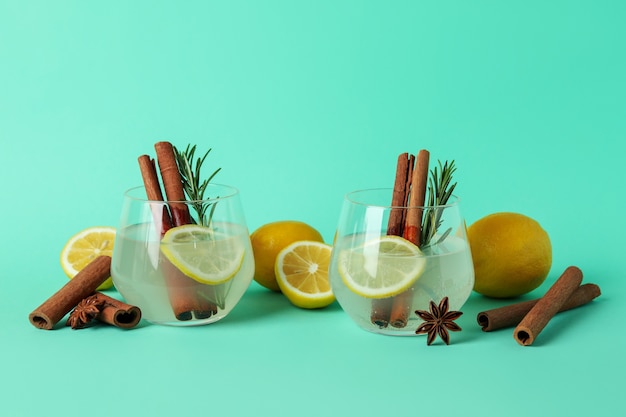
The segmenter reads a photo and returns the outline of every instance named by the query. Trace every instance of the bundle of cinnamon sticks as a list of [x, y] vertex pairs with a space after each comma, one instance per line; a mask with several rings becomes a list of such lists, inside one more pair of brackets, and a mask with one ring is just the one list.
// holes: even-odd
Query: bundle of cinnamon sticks
[[483, 331], [488, 332], [508, 327], [516, 326], [514, 332], [514, 338], [520, 345], [527, 346], [532, 344], [554, 315], [560, 312], [575, 308], [588, 303], [601, 295], [600, 288], [595, 284], [589, 283], [581, 285], [583, 275], [581, 270], [574, 266], [569, 266], [541, 298], [517, 303], [478, 313], [477, 320]]
[[[390, 213], [387, 230], [388, 235], [400, 236], [421, 247], [421, 232], [424, 203], [428, 178], [430, 153], [426, 150], [420, 150], [416, 156], [404, 152], [398, 156]], [[389, 325], [400, 329], [407, 325], [413, 296], [412, 288], [392, 297], [373, 300], [370, 318], [372, 323], [381, 328], [385, 328]]]
[[[161, 237], [171, 228], [193, 223], [186, 200], [181, 176], [177, 165], [175, 149], [170, 142], [156, 142], [155, 147], [157, 159], [156, 163], [147, 155], [141, 155], [138, 160], [148, 200], [156, 202], [165, 202], [163, 195], [156, 168], [157, 162], [159, 167], [167, 204], [157, 204], [153, 210], [154, 224]], [[201, 284], [185, 275], [165, 257], [162, 262], [170, 302], [176, 319], [182, 321], [208, 318], [218, 313], [218, 306], [210, 300], [214, 298], [213, 294], [208, 294], [211, 290], [210, 286]]]

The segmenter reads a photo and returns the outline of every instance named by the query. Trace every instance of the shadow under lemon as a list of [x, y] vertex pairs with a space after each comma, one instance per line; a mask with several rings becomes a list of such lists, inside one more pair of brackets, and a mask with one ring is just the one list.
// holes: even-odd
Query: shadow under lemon
[[220, 322], [214, 323], [214, 325], [225, 324], [237, 322], [247, 322], [269, 320], [274, 320], [279, 317], [294, 311], [310, 311], [314, 320], [317, 315], [341, 312], [341, 308], [336, 301], [326, 307], [321, 309], [309, 310], [302, 309], [293, 305], [282, 293], [268, 290], [257, 283], [253, 282], [248, 289], [239, 302], [227, 317]]

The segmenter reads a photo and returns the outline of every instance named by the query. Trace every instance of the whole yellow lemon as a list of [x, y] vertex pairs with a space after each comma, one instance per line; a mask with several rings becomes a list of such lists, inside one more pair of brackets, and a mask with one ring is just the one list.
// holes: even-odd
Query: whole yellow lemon
[[534, 219], [518, 213], [503, 212], [492, 214], [482, 218], [468, 227], [467, 232], [472, 255], [475, 273], [474, 291], [486, 296], [498, 298], [509, 298], [518, 296], [529, 292], [540, 286], [546, 278], [550, 270], [552, 262], [552, 249], [550, 239], [546, 231]]
[[280, 288], [276, 280], [275, 269], [276, 259], [280, 251], [289, 245], [297, 241], [310, 241], [323, 242], [323, 238], [317, 230], [304, 222], [291, 220], [283, 220], [270, 223], [263, 225], [254, 231], [250, 236], [254, 256], [255, 266], [254, 280], [261, 285], [271, 290], [279, 292]]

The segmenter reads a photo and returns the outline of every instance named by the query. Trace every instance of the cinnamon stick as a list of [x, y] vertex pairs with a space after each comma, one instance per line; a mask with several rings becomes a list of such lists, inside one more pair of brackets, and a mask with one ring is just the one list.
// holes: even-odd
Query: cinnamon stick
[[578, 268], [570, 265], [544, 295], [529, 311], [515, 329], [514, 334], [514, 338], [520, 345], [527, 346], [532, 344], [536, 338], [554, 315], [559, 311], [580, 285], [582, 280], [582, 271]]
[[166, 196], [170, 207], [173, 225], [179, 226], [191, 223], [191, 218], [187, 204], [183, 203], [185, 200], [185, 196], [181, 177], [179, 172], [174, 149], [172, 144], [168, 142], [159, 142], [155, 144], [155, 148], [157, 155], [157, 159]]
[[417, 156], [415, 168], [411, 180], [411, 194], [406, 216], [406, 224], [404, 234], [405, 238], [418, 246], [421, 246], [421, 228], [426, 189], [428, 178], [429, 154], [428, 150], [420, 150]]
[[104, 281], [110, 277], [111, 257], [102, 255], [96, 258], [71, 279], [65, 285], [31, 313], [28, 317], [32, 325], [40, 329], [50, 330], [73, 308], [83, 299], [93, 294], [96, 290]]
[[[427, 181], [428, 177], [429, 153], [427, 150], [420, 150], [417, 156], [414, 169], [412, 173], [410, 188], [411, 188], [409, 202], [406, 214], [404, 233], [404, 238], [421, 247], [421, 228]], [[393, 327], [402, 328], [407, 325], [411, 309], [414, 289], [411, 288], [397, 295], [393, 299], [390, 317], [390, 322]]]
[[392, 306], [390, 316], [390, 324], [396, 328], [403, 328], [407, 325], [411, 309], [414, 292], [414, 288], [410, 288], [392, 297]]
[[[540, 300], [534, 299], [513, 304], [481, 312], [477, 316], [477, 321], [483, 331], [488, 332], [508, 327], [517, 326], [534, 305]], [[579, 307], [586, 304], [601, 295], [600, 289], [597, 284], [587, 283], [577, 288], [558, 311], [561, 312]]]
[[[181, 177], [179, 173], [173, 146], [168, 142], [158, 142], [155, 146], [159, 166], [167, 198], [170, 211], [167, 210], [167, 205], [163, 204], [161, 209], [153, 210], [155, 225], [162, 236], [169, 228], [191, 223], [191, 218], [188, 207], [184, 202], [185, 198]], [[198, 319], [208, 318], [217, 311], [217, 307], [209, 301], [199, 296], [197, 291], [198, 283], [185, 275], [168, 260], [164, 258], [161, 265], [163, 269], [170, 302], [176, 319], [182, 321], [191, 320], [194, 316]], [[146, 155], [141, 155], [139, 159], [140, 168], [148, 199], [152, 201], [163, 201], [163, 194], [158, 179], [155, 162]]]
[[373, 299], [372, 304], [370, 315], [370, 319], [371, 323], [376, 325], [380, 328], [385, 328], [389, 325], [389, 320], [393, 299], [391, 297], [387, 298]]
[[96, 317], [99, 321], [121, 328], [128, 329], [135, 327], [141, 319], [141, 311], [138, 307], [131, 305], [125, 303], [100, 292], [96, 292], [92, 297], [95, 297], [97, 304], [101, 305], [100, 312]]
[[[157, 202], [161, 202], [164, 200], [157, 174], [155, 161], [147, 155], [143, 155], [138, 158], [138, 160], [148, 200]], [[172, 227], [172, 223], [169, 212], [166, 204], [157, 203], [152, 206], [155, 227], [160, 230], [157, 230], [161, 237]]]
[[[506, 306], [496, 308], [478, 313], [476, 320], [482, 328], [483, 332], [490, 332], [508, 327], [517, 326], [531, 309], [540, 299], [524, 301]], [[578, 307], [589, 303], [601, 295], [600, 288], [595, 284], [584, 284], [579, 287], [574, 292], [560, 308], [558, 313]]]
[[[390, 215], [388, 220], [387, 235], [402, 236], [404, 229], [405, 213], [405, 209], [409, 193], [410, 180], [414, 162], [414, 156], [407, 153], [403, 153], [398, 156], [396, 168], [396, 172], [392, 197]], [[389, 323], [393, 300], [391, 298], [373, 299], [370, 317], [371, 322], [381, 328], [385, 328]]]
[[[190, 214], [188, 205], [184, 203], [185, 199], [185, 195], [181, 177], [176, 160], [176, 155], [173, 145], [169, 142], [162, 141], [155, 144], [155, 148], [159, 167], [163, 184], [170, 209], [173, 226], [179, 226], [189, 224], [193, 222]], [[181, 288], [183, 297], [188, 299], [188, 305], [193, 306], [192, 309], [196, 318], [201, 319], [208, 318], [213, 314], [217, 313], [217, 306], [206, 298], [200, 296], [198, 292], [198, 287], [204, 288], [205, 284], [199, 284], [195, 281], [191, 280], [191, 285]], [[179, 270], [179, 274], [186, 278]]]
[[[184, 289], [191, 285], [191, 279], [187, 277], [183, 274], [173, 265], [166, 259], [162, 259], [162, 265], [169, 298], [175, 316], [178, 320], [185, 321], [192, 319], [193, 304], [190, 304]], [[155, 162], [146, 155], [143, 155], [138, 158], [141, 173], [148, 199], [152, 201], [163, 201], [163, 196], [157, 174]], [[173, 225], [166, 204], [159, 204], [161, 208], [153, 206], [154, 225], [161, 238]]]
[[387, 235], [403, 236], [405, 216], [406, 209], [405, 208], [409, 193], [409, 188], [413, 162], [414, 156], [407, 153], [403, 153], [398, 156], [396, 168], [396, 173], [392, 195], [391, 208], [388, 222]]

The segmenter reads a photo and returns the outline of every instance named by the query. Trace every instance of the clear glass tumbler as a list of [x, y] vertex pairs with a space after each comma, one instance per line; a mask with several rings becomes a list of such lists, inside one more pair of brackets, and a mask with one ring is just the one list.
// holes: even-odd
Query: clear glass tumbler
[[[473, 265], [464, 220], [459, 209], [459, 198], [452, 196], [446, 205], [418, 207], [391, 207], [392, 189], [368, 189], [349, 193], [345, 196], [336, 233], [329, 273], [332, 289], [341, 307], [358, 326], [372, 332], [393, 335], [415, 335], [415, 331], [422, 321], [414, 312], [418, 310], [428, 310], [430, 300], [438, 304], [443, 297], [448, 297], [451, 310], [460, 310], [472, 292], [474, 281]], [[393, 212], [406, 214], [410, 209], [419, 210], [423, 218], [424, 240], [417, 245], [397, 236], [391, 236], [389, 215]]]
[[[112, 260], [111, 273], [115, 287], [128, 303], [138, 306], [142, 312], [142, 317], [151, 323], [184, 326], [212, 323], [223, 318], [234, 308], [251, 283], [254, 272], [254, 264], [249, 236], [237, 188], [210, 183], [205, 192], [213, 198], [200, 201], [168, 202], [147, 200], [144, 187], [136, 187], [125, 192], [119, 227], [117, 231]], [[189, 213], [189, 223], [173, 227], [169, 220], [173, 211]]]

